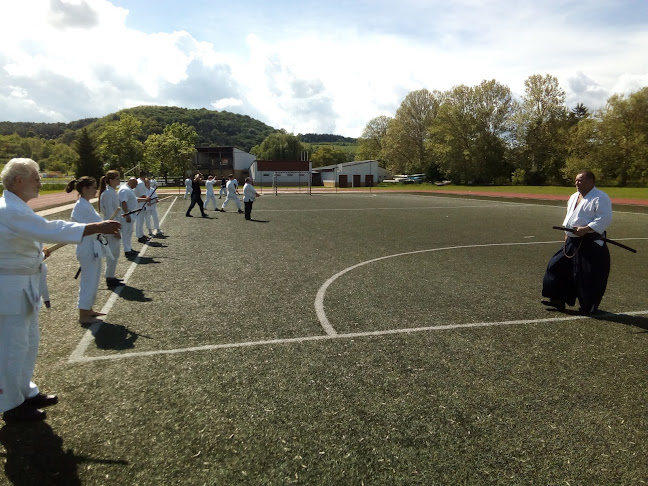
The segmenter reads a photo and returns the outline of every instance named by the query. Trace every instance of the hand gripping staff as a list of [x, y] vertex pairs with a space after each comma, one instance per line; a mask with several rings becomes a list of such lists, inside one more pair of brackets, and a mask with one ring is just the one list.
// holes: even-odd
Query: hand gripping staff
[[[629, 251], [633, 253], [637, 253], [637, 250], [625, 245], [610, 239], [601, 236], [594, 239], [600, 240], [605, 242], [619, 247]], [[573, 230], [575, 229], [561, 226], [552, 226], [553, 229], [565, 231], [569, 232], [573, 232]]]

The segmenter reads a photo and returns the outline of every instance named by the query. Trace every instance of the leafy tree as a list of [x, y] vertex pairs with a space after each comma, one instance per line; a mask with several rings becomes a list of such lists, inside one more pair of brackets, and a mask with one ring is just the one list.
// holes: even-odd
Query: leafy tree
[[513, 102], [509, 88], [491, 80], [474, 87], [458, 86], [444, 94], [443, 101], [431, 129], [431, 140], [428, 144], [446, 175], [456, 183], [489, 183], [509, 179], [511, 170], [505, 161], [506, 147], [506, 137], [509, 131]]
[[304, 147], [297, 136], [280, 131], [268, 135], [259, 146], [255, 146], [251, 151], [259, 160], [300, 160]]
[[151, 172], [161, 174], [165, 179], [170, 175], [175, 175], [184, 174], [194, 157], [196, 152], [195, 148], [198, 137], [198, 135], [192, 126], [180, 123], [174, 123], [165, 127], [162, 134], [154, 134], [149, 136], [144, 145], [144, 168]]
[[100, 145], [99, 149], [103, 157], [108, 161], [108, 165], [110, 169], [116, 169], [122, 172], [126, 169], [130, 169], [134, 167], [141, 161], [143, 150], [141, 122], [136, 118], [129, 114], [122, 114], [119, 120], [110, 123], [105, 127], [104, 131], [99, 138]]
[[622, 95], [613, 95], [599, 114], [600, 122], [598, 128], [596, 148], [594, 158], [594, 164], [600, 167], [603, 176], [610, 181], [614, 181], [621, 186], [625, 186], [631, 183], [646, 183], [648, 176], [648, 86], [626, 97]]
[[437, 115], [441, 101], [441, 94], [437, 91], [433, 92], [423, 89], [416, 91], [410, 92], [405, 98], [398, 109], [394, 119], [389, 122], [383, 141], [383, 152], [386, 168], [394, 173], [403, 172], [420, 172], [425, 171], [429, 175], [437, 169], [427, 144], [429, 137], [429, 131], [433, 122]]
[[95, 144], [90, 137], [86, 128], [85, 127], [81, 129], [79, 138], [75, 145], [75, 149], [78, 154], [78, 160], [76, 164], [75, 175], [76, 179], [82, 176], [90, 176], [94, 177], [99, 181], [104, 172], [101, 160], [97, 157]]
[[316, 149], [311, 158], [312, 166], [315, 167], [320, 167], [330, 165], [339, 164], [347, 162], [347, 155], [342, 149], [329, 145], [322, 145]]
[[567, 110], [565, 106], [565, 93], [559, 85], [557, 78], [550, 75], [531, 75], [525, 82], [525, 95], [516, 114], [516, 129], [515, 162], [516, 167], [524, 170], [527, 177], [527, 183], [535, 184], [552, 183], [564, 183], [560, 170], [564, 165], [567, 154]]
[[386, 135], [391, 118], [383, 115], [372, 119], [368, 122], [363, 131], [361, 138], [357, 139], [358, 147], [354, 160], [380, 160], [384, 158], [383, 153], [383, 141]]

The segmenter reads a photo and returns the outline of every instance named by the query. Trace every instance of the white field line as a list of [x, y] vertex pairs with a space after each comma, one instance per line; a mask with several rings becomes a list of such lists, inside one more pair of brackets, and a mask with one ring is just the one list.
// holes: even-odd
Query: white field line
[[[93, 324], [68, 360], [71, 363], [79, 362], [106, 361], [160, 355], [168, 355], [192, 352], [269, 345], [338, 339], [346, 339], [373, 336], [378, 336], [431, 331], [438, 331], [467, 328], [489, 327], [510, 325], [537, 324], [578, 320], [587, 318], [587, 316], [580, 316], [558, 317], [541, 319], [470, 323], [395, 329], [350, 333], [337, 333], [328, 320], [324, 311], [323, 303], [327, 288], [339, 277], [350, 271], [367, 264], [400, 256], [445, 250], [485, 247], [549, 244], [558, 244], [562, 241], [547, 241], [543, 242], [531, 242], [466, 245], [421, 250], [384, 256], [359, 263], [339, 272], [327, 280], [318, 290], [315, 302], [316, 313], [326, 335], [307, 336], [302, 337], [252, 341], [214, 345], [207, 345], [175, 349], [125, 353], [117, 355], [90, 357], [84, 356], [85, 351], [102, 323]], [[115, 293], [101, 311], [107, 314], [118, 297]], [[643, 311], [624, 312], [623, 315], [637, 315], [648, 314], [647, 310]], [[135, 264], [134, 262], [129, 269], [126, 279], [132, 274]], [[170, 206], [162, 220], [165, 219], [171, 208]], [[626, 238], [630, 239], [648, 239], [648, 238]]]
[[[420, 327], [349, 333], [330, 335], [320, 335], [291, 338], [252, 341], [214, 345], [207, 345], [175, 349], [125, 353], [117, 355], [90, 357], [79, 356], [69, 360], [70, 363], [79, 362], [108, 361], [159, 355], [171, 355], [192, 352], [249, 347], [331, 340], [340, 339], [346, 339], [414, 333], [421, 332], [440, 331], [471, 328], [480, 328], [515, 325], [533, 325], [580, 320], [590, 318], [587, 316], [571, 316], [529, 320], [519, 320], [492, 322], [483, 322]], [[600, 313], [600, 317], [607, 315], [643, 315], [648, 314], [648, 310], [620, 313]]]
[[[90, 326], [75, 349], [71, 354], [68, 361], [73, 362], [81, 360], [88, 347], [92, 342], [95, 336], [101, 327], [103, 323], [102, 321], [97, 321]], [[100, 312], [107, 316], [119, 297], [124, 286], [117, 287], [103, 307]], [[125, 285], [136, 268], [140, 257], [143, 257], [148, 248], [148, 245], [144, 245], [137, 256], [129, 267], [123, 279]], [[176, 201], [177, 201], [177, 196], [171, 203], [164, 215], [159, 222], [161, 227]]]
[[[392, 258], [409, 255], [447, 250], [504, 246], [538, 245], [541, 244], [559, 244], [563, 241], [542, 241], [540, 242], [497, 243], [487, 244], [463, 245], [457, 246], [428, 249], [394, 254], [380, 257], [362, 262], [344, 269], [331, 277], [321, 286], [317, 293], [315, 301], [315, 310], [321, 325], [327, 335], [332, 336], [338, 334], [327, 318], [324, 308], [324, 300], [327, 289], [336, 279], [350, 271], [365, 265], [379, 261]], [[635, 239], [648, 239], [648, 238], [627, 238], [622, 240]]]

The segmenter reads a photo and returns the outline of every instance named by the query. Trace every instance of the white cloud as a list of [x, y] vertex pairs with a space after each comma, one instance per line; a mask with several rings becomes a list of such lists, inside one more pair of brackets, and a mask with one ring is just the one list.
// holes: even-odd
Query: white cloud
[[[524, 79], [533, 74], [553, 74], [567, 93], [568, 106], [583, 103], [592, 110], [602, 105], [611, 94], [632, 92], [648, 84], [648, 31], [645, 11], [633, 15], [625, 12], [633, 0], [579, 2], [574, 0], [518, 1], [495, 0], [488, 2], [473, 0], [437, 1], [403, 0], [397, 4], [381, 0], [367, 4], [360, 2], [347, 5], [344, 11], [334, 4], [321, 4], [314, 10], [306, 5], [283, 14], [281, 28], [268, 15], [283, 9], [264, 7], [264, 23], [226, 17], [246, 13], [245, 3], [219, 14], [220, 29], [205, 29], [199, 13], [193, 11], [192, 22], [166, 18], [167, 25], [183, 25], [183, 29], [135, 29], [128, 26], [133, 13], [106, 0], [10, 0], [0, 3], [0, 17], [6, 20], [0, 33], [0, 118], [19, 121], [65, 121], [94, 116], [103, 116], [119, 109], [142, 104], [176, 105], [193, 108], [210, 106], [249, 115], [270, 125], [296, 133], [334, 133], [358, 137], [369, 120], [380, 115], [392, 116], [407, 93], [415, 89], [446, 90], [458, 84], [474, 85], [488, 78], [509, 86], [519, 97], [524, 91]], [[152, 19], [165, 14], [153, 0], [123, 3], [131, 9], [150, 9], [138, 18]], [[191, 4], [170, 12], [178, 16], [195, 5]], [[243, 34], [247, 34], [245, 44], [233, 44]]]

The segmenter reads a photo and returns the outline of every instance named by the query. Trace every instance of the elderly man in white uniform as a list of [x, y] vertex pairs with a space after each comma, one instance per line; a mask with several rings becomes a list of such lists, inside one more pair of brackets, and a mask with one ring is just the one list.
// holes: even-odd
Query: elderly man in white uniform
[[240, 199], [238, 195], [238, 182], [231, 173], [229, 176], [229, 180], [226, 185], [227, 196], [222, 205], [221, 211], [225, 212], [225, 207], [231, 199], [236, 203], [238, 209], [238, 213], [243, 213], [241, 207], [241, 203]]
[[118, 233], [120, 225], [115, 221], [85, 224], [57, 220], [50, 221], [36, 214], [27, 204], [29, 200], [38, 197], [41, 185], [37, 163], [30, 159], [11, 159], [0, 173], [5, 190], [0, 200], [0, 411], [5, 421], [41, 421], [47, 416], [40, 408], [52, 405], [58, 402], [57, 396], [42, 394], [32, 380], [38, 350], [41, 265], [44, 257], [42, 242], [79, 244], [83, 236], [97, 233], [112, 234]]

